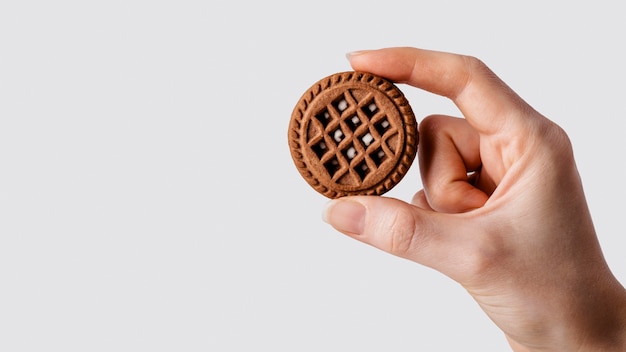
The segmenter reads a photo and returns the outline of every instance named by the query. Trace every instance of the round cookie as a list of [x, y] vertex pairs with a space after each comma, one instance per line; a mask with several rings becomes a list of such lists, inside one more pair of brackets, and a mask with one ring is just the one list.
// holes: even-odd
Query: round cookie
[[404, 176], [415, 158], [418, 144], [417, 122], [408, 101], [398, 87], [386, 79], [369, 73], [348, 71], [336, 73], [318, 81], [303, 94], [292, 112], [288, 134], [289, 145], [292, 158], [301, 175], [316, 191], [329, 198], [336, 198], [352, 195], [381, 195], [393, 188]]

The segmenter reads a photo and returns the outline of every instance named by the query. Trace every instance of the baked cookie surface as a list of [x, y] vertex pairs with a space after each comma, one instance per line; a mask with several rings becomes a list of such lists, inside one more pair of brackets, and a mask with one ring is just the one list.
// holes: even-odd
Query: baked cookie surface
[[418, 141], [417, 122], [407, 99], [398, 87], [386, 79], [369, 73], [349, 71], [333, 74], [318, 81], [303, 94], [292, 112], [288, 134], [289, 145], [293, 161], [302, 176], [316, 191], [329, 198], [336, 198], [352, 195], [381, 195], [393, 188], [406, 174], [416, 156]]

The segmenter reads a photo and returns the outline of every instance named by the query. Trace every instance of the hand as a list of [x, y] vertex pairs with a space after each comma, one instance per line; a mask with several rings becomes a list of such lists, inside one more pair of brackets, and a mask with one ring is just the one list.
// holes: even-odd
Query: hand
[[504, 83], [481, 61], [473, 57], [409, 48], [389, 48], [353, 53], [348, 57], [354, 70], [368, 72], [450, 98], [465, 118], [434, 115], [424, 118], [419, 124], [418, 158], [424, 188], [415, 195], [411, 204], [385, 197], [369, 196], [346, 197], [329, 202], [323, 218], [339, 231], [382, 250], [435, 269], [461, 284], [503, 332], [515, 351], [626, 351], [626, 292], [608, 268], [597, 239], [568, 137], [561, 128], [537, 112]]

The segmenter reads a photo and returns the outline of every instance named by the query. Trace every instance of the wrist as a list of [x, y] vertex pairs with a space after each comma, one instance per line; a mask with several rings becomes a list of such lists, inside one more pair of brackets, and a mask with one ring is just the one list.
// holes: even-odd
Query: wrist
[[612, 289], [604, 295], [592, 300], [593, 304], [580, 318], [581, 323], [577, 324], [577, 329], [573, 330], [580, 336], [580, 342], [578, 351], [582, 352], [587, 351], [601, 351], [605, 352], [618, 351], [626, 351], [626, 290], [615, 280]]
[[626, 351], [626, 290], [613, 278], [602, 288], [598, 287], [588, 287], [580, 291], [578, 295], [572, 295], [577, 298], [562, 307], [563, 316], [553, 318], [550, 323], [538, 328], [536, 334], [544, 337], [538, 340], [528, 341], [518, 340], [508, 335], [506, 337], [513, 351], [518, 352], [553, 351], [599, 352]]

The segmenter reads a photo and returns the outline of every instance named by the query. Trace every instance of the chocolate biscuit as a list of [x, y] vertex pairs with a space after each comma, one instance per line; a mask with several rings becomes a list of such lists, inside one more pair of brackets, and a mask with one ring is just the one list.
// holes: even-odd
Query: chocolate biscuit
[[293, 161], [302, 176], [316, 191], [329, 198], [336, 198], [353, 195], [381, 195], [393, 188], [406, 174], [416, 155], [418, 143], [417, 123], [413, 112], [405, 96], [395, 84], [381, 77], [369, 73], [349, 71], [333, 74], [318, 81], [303, 94], [292, 112], [288, 134], [289, 145]]

